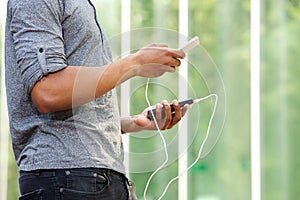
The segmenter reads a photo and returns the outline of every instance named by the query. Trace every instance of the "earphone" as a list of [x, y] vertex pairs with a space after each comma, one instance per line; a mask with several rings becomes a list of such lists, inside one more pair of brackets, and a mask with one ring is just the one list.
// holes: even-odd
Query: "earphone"
[[[166, 193], [169, 187], [174, 181], [178, 179], [185, 173], [189, 170], [200, 160], [202, 151], [205, 144], [209, 136], [211, 126], [215, 113], [218, 102], [218, 95], [216, 94], [211, 94], [207, 96], [202, 98], [197, 99], [196, 103], [203, 101], [212, 97], [215, 97], [215, 101], [212, 114], [209, 121], [207, 130], [206, 135], [200, 147], [197, 157], [193, 163], [185, 169], [182, 173], [170, 180], [158, 200], [161, 200]], [[153, 120], [156, 126], [158, 132], [160, 136], [163, 143], [165, 155], [165, 160], [161, 166], [159, 167], [152, 173], [147, 182], [143, 194], [144, 200], [146, 200], [146, 194], [149, 186], [152, 179], [158, 171], [159, 171], [165, 166], [168, 161], [169, 157], [167, 149], [167, 147], [165, 139], [160, 129], [157, 121], [155, 117], [153, 119]], [[147, 80], [145, 92], [145, 98], [147, 103], [150, 108], [151, 104], [148, 97], [148, 91], [150, 78], [147, 79]], [[155, 116], [152, 109], [150, 111], [152, 116], [154, 116]]]

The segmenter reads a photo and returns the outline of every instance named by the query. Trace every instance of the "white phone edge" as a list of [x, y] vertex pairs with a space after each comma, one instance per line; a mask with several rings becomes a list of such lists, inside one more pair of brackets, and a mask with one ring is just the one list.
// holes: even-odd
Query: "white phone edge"
[[193, 37], [190, 41], [189, 41], [182, 47], [179, 49], [186, 53], [190, 51], [190, 50], [194, 48], [201, 43], [200, 42], [200, 41], [198, 36]]

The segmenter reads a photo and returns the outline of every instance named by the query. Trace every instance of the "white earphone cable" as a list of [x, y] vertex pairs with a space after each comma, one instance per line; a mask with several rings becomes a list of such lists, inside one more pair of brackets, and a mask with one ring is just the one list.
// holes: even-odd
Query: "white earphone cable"
[[[155, 117], [154, 118], [154, 122], [161, 138], [163, 143], [165, 155], [165, 160], [162, 165], [155, 170], [151, 175], [149, 178], [145, 187], [143, 197], [144, 195], [144, 200], [146, 200], [146, 194], [150, 183], [155, 174], [163, 168], [168, 161], [168, 154], [166, 142], [159, 127], [158, 123]], [[148, 78], [147, 81], [145, 92], [145, 96], [147, 103], [149, 107], [151, 106], [150, 102], [148, 98], [148, 90], [150, 78]], [[154, 114], [152, 110], [151, 111], [151, 115], [154, 116]]]
[[215, 113], [218, 100], [218, 96], [215, 94], [211, 94], [203, 98], [199, 99], [199, 102], [207, 99], [211, 97], [215, 97], [215, 102], [212, 114], [210, 119], [209, 122], [207, 130], [206, 135], [201, 145], [199, 150], [198, 155], [194, 162], [189, 166], [180, 174], [174, 178], [170, 180], [166, 187], [165, 187], [164, 191], [160, 197], [159, 196], [158, 200], [161, 200], [166, 193], [169, 187], [174, 181], [178, 179], [184, 174], [188, 171], [200, 160], [204, 145], [205, 145], [207, 140], [209, 136], [212, 120], [213, 120]]
[[[200, 147], [197, 157], [193, 163], [189, 166], [180, 174], [174, 178], [170, 180], [158, 200], [161, 200], [166, 193], [169, 187], [174, 181], [178, 179], [189, 170], [200, 160], [203, 149], [206, 142], [209, 136], [210, 131], [213, 118], [214, 118], [215, 113], [218, 102], [218, 95], [216, 94], [211, 94], [207, 96], [202, 98], [197, 99], [193, 102], [197, 103], [203, 101], [212, 97], [215, 97], [215, 101], [212, 114], [210, 118], [207, 130], [206, 135]], [[144, 190], [144, 200], [146, 200], [146, 194], [151, 181], [155, 174], [163, 168], [168, 161], [168, 154], [166, 142], [164, 137], [160, 129], [157, 121], [155, 117], [153, 119], [157, 129], [159, 133], [163, 143], [165, 154], [166, 159], [165, 159], [164, 163], [153, 172], [147, 182], [146, 186]], [[148, 78], [145, 91], [145, 96], [147, 103], [149, 107], [151, 106], [150, 102], [148, 98], [148, 90], [150, 79], [151, 78]], [[154, 116], [152, 109], [151, 111], [151, 115]]]

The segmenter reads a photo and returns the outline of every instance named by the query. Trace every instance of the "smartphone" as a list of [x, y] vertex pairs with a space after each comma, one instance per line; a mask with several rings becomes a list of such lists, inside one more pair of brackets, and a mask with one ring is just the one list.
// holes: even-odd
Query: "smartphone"
[[189, 41], [182, 47], [179, 49], [186, 53], [190, 51], [192, 49], [200, 44], [200, 41], [198, 36], [193, 37], [190, 41]]
[[[148, 114], [147, 115], [148, 119], [153, 120], [154, 118], [155, 116], [156, 118], [156, 108], [152, 108], [154, 109], [148, 110]], [[193, 99], [189, 99], [184, 101], [179, 102], [180, 107], [182, 107], [187, 104], [191, 105], [191, 103], [192, 105], [194, 101]], [[162, 107], [162, 118], [165, 118], [165, 114], [166, 115], [164, 107]], [[172, 115], [176, 113], [174, 113], [174, 108], [172, 103], [170, 104]]]

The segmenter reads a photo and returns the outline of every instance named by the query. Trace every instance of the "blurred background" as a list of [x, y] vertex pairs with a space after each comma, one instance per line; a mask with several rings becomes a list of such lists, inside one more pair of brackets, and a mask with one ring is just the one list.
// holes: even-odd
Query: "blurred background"
[[[250, 50], [251, 40], [251, 28], [250, 24], [251, 0], [188, 0], [185, 5], [187, 5], [186, 16], [187, 37], [199, 36], [202, 44], [195, 55], [190, 55], [190, 61], [187, 76], [191, 89], [188, 90], [188, 97], [202, 97], [212, 92], [221, 93], [220, 105], [226, 107], [226, 118], [217, 125], [220, 129], [213, 131], [214, 140], [210, 143], [211, 147], [216, 143], [208, 155], [197, 162], [186, 175], [186, 192], [180, 198], [178, 191], [182, 190], [181, 185], [176, 182], [172, 184], [163, 199], [220, 200], [245, 200], [252, 199], [251, 168], [251, 157], [251, 92], [251, 54]], [[261, 7], [260, 33], [260, 77], [256, 80], [260, 81], [260, 139], [259, 144], [261, 150], [259, 158], [261, 162], [260, 191], [259, 197], [264, 200], [300, 200], [300, 158], [298, 154], [300, 137], [299, 113], [300, 109], [300, 50], [299, 46], [300, 20], [300, 0], [264, 0], [259, 2]], [[178, 32], [182, 26], [180, 19], [182, 14], [180, 1], [162, 0], [133, 0], [129, 1], [115, 0], [94, 0], [99, 20], [109, 38], [118, 37], [128, 24], [127, 30], [144, 29], [132, 35], [133, 37], [146, 32], [145, 27], [152, 27], [164, 29], [165, 36], [159, 39], [170, 41], [171, 47], [177, 48], [179, 44], [175, 42], [177, 38], [170, 39], [173, 32]], [[10, 142], [4, 92], [3, 67], [3, 56], [1, 56], [1, 150], [0, 154], [1, 172], [0, 199], [14, 200], [18, 198], [18, 174]], [[212, 110], [213, 100], [195, 107], [201, 112], [200, 118], [193, 122], [194, 116], [192, 111], [187, 118], [188, 127], [197, 127], [188, 129], [189, 148], [187, 150], [187, 164], [192, 163], [196, 158], [205, 133]], [[163, 99], [171, 100], [178, 97], [178, 74], [157, 80], [151, 80], [149, 95], [153, 104], [159, 102]], [[157, 199], [170, 179], [178, 175], [179, 162], [175, 159], [154, 177], [147, 193], [147, 199]], [[154, 133], [142, 133], [140, 137], [135, 135], [126, 139], [127, 149], [131, 152], [143, 153], [163, 147], [159, 137]], [[144, 93], [145, 87], [145, 80], [135, 79], [126, 85], [130, 95], [128, 106], [130, 114], [136, 114], [142, 111], [146, 106]], [[147, 180], [154, 169], [144, 170], [129, 170], [129, 176], [137, 184], [137, 195], [141, 200]], [[6, 0], [1, 0], [0, 34], [2, 39], [4, 33]], [[177, 127], [165, 134], [168, 144], [175, 139], [181, 129]], [[128, 166], [135, 166], [146, 161], [128, 155]], [[146, 35], [141, 39], [135, 38], [135, 42], [141, 40], [142, 45], [145, 41], [152, 43], [152, 37]], [[199, 66], [206, 58], [212, 71], [212, 76], [204, 66]], [[115, 55], [121, 55], [116, 49], [121, 49], [120, 43], [114, 43], [112, 49]], [[121, 103], [122, 93], [123, 88], [118, 88]], [[166, 90], [165, 85], [171, 85], [175, 86]], [[1, 52], [3, 52], [3, 40], [1, 40]], [[130, 17], [124, 21], [124, 16]], [[178, 151], [177, 145], [173, 150]], [[201, 88], [195, 92], [195, 88]], [[199, 60], [195, 59], [199, 55]]]

